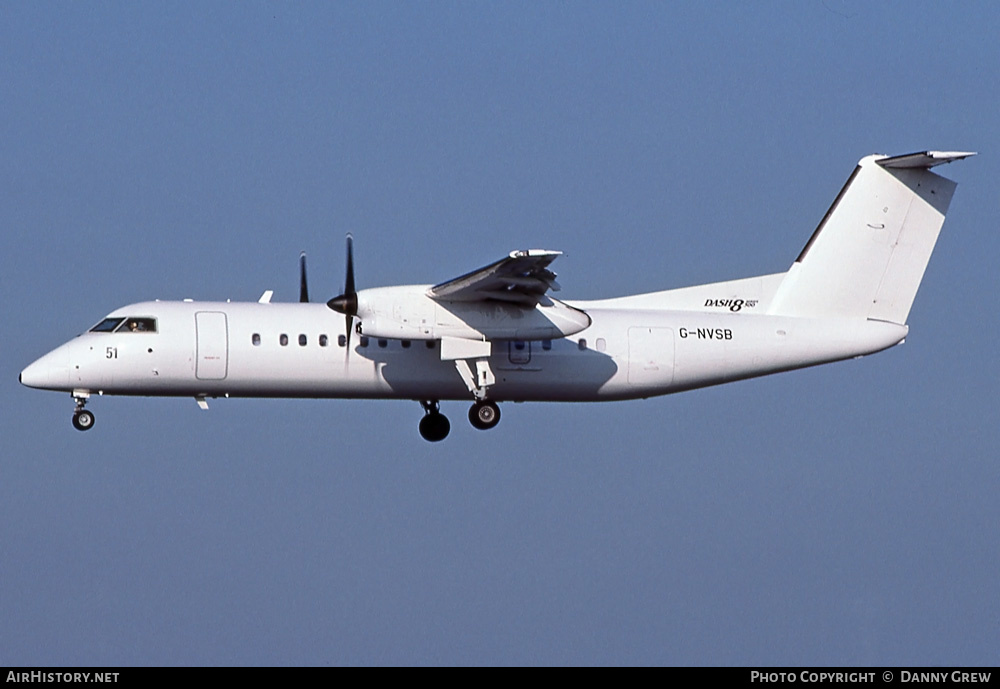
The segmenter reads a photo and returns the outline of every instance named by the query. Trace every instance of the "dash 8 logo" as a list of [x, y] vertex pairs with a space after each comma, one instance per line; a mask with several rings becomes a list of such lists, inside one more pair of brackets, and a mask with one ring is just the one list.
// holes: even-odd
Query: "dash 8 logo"
[[729, 299], [707, 299], [705, 302], [705, 307], [714, 308], [727, 308], [732, 312], [738, 312], [745, 308], [754, 308], [757, 304], [759, 300]]

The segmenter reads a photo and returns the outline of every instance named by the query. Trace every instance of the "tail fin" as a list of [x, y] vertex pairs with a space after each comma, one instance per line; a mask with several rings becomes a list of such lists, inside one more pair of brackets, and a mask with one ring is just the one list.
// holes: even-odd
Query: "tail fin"
[[929, 167], [969, 157], [975, 153], [930, 151], [894, 157], [872, 155], [862, 159], [779, 287], [768, 312], [784, 315], [824, 317], [859, 317], [905, 324], [906, 320], [947, 212], [956, 184], [930, 171]]

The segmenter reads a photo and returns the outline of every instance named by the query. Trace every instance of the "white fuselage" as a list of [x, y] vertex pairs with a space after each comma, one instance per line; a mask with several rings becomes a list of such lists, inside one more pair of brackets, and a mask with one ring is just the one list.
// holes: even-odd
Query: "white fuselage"
[[[439, 340], [380, 339], [352, 333], [349, 347], [344, 345], [344, 318], [323, 304], [199, 302], [144, 302], [115, 310], [110, 316], [156, 319], [156, 332], [86, 332], [37, 360], [21, 373], [21, 382], [31, 387], [97, 394], [210, 397], [390, 398], [425, 400], [468, 400], [473, 398], [451, 360], [441, 360]], [[650, 397], [864, 355], [898, 344], [907, 334], [907, 326], [861, 318], [806, 318], [724, 310], [717, 312], [644, 308], [640, 298], [568, 304], [589, 314], [591, 325], [571, 336], [550, 340], [494, 340], [489, 363], [496, 378], [487, 395], [493, 401], [594, 401]]]

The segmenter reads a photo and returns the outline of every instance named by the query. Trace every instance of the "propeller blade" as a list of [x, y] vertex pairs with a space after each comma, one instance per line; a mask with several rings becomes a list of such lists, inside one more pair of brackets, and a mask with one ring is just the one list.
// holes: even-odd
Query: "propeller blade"
[[355, 285], [353, 258], [353, 235], [347, 234], [347, 263], [344, 293], [328, 301], [327, 306], [331, 309], [345, 315], [345, 331], [346, 345], [349, 350], [354, 317], [357, 315], [358, 301]]
[[307, 282], [306, 261], [306, 256], [305, 252], [300, 252], [300, 296], [299, 301], [302, 303], [308, 303], [309, 301]]
[[353, 257], [353, 237], [349, 232], [346, 237], [347, 241], [347, 274], [344, 293], [349, 295], [352, 294], [356, 294], [354, 274]]

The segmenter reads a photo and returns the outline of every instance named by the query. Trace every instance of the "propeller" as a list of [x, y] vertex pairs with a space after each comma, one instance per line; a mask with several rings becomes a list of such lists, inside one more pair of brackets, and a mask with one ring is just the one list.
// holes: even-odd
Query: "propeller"
[[300, 296], [299, 301], [302, 303], [308, 303], [309, 301], [307, 282], [306, 263], [306, 256], [305, 252], [300, 252]]
[[346, 345], [349, 351], [354, 318], [357, 314], [358, 306], [358, 299], [355, 285], [353, 261], [353, 235], [347, 234], [347, 263], [344, 293], [326, 302], [329, 308], [346, 316]]

